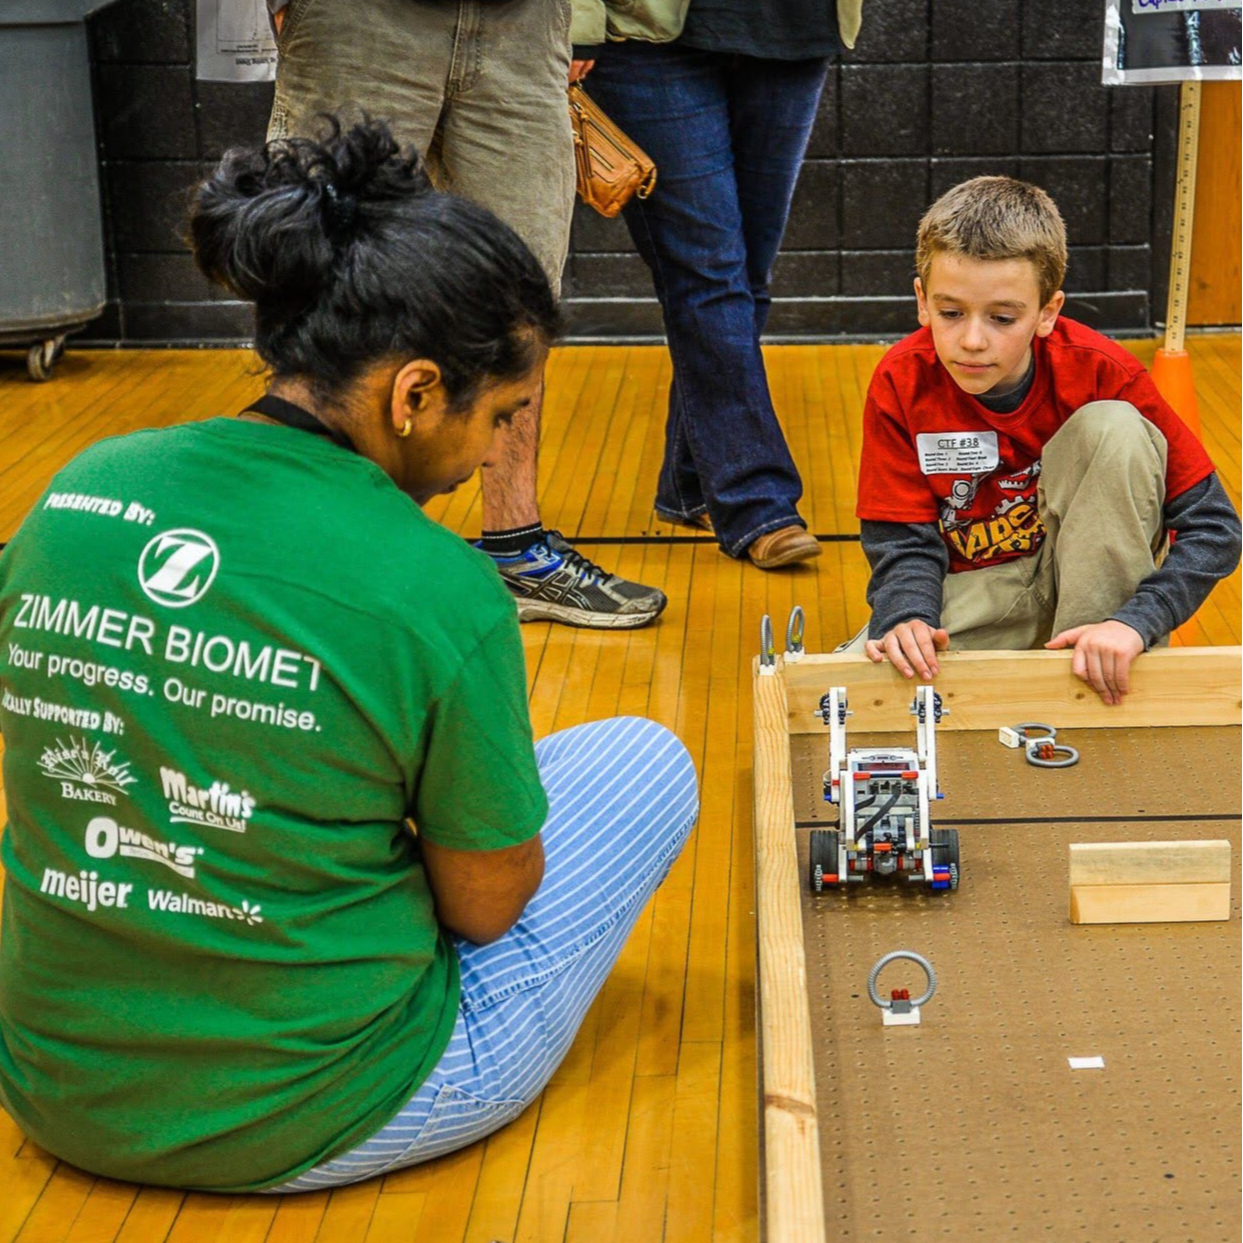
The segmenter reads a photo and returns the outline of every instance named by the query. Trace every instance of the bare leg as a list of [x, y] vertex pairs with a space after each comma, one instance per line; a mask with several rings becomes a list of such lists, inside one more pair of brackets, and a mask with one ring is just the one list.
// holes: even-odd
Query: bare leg
[[480, 471], [483, 517], [482, 525], [485, 531], [505, 531], [540, 523], [537, 493], [538, 452], [543, 385], [534, 403], [518, 413], [499, 439], [499, 452], [493, 466]]

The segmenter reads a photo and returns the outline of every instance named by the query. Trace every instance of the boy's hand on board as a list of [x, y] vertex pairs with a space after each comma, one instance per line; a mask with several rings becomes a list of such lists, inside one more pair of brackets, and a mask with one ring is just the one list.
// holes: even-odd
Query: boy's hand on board
[[1129, 688], [1129, 670], [1134, 659], [1144, 651], [1144, 643], [1139, 633], [1125, 623], [1110, 621], [1068, 629], [1055, 636], [1044, 647], [1053, 650], [1074, 646], [1072, 670], [1076, 676], [1092, 685], [1106, 705], [1119, 705]]
[[940, 672], [936, 654], [949, 648], [951, 642], [946, 629], [934, 628], [922, 620], [913, 619], [897, 625], [880, 640], [867, 640], [865, 652], [871, 660], [878, 663], [887, 657], [906, 678], [912, 678], [917, 671], [922, 680], [929, 681]]

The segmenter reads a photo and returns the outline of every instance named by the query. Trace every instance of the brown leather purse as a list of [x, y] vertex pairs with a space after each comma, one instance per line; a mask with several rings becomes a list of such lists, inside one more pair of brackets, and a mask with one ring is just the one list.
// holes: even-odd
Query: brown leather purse
[[646, 200], [657, 182], [654, 162], [609, 119], [576, 82], [569, 87], [568, 97], [575, 150], [578, 194], [584, 202], [605, 217], [616, 217], [633, 195]]

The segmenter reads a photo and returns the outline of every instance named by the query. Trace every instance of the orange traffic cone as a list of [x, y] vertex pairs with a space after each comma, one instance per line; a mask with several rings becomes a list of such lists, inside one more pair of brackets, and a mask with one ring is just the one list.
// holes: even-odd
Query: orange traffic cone
[[1151, 369], [1152, 379], [1161, 394], [1197, 438], [1201, 437], [1201, 426], [1190, 356], [1186, 350], [1158, 348]]

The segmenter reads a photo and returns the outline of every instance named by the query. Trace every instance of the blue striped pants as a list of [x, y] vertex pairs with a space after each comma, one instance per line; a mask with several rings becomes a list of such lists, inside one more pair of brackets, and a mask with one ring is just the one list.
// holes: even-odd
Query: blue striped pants
[[518, 1116], [541, 1091], [568, 1050], [589, 1007], [605, 981], [643, 907], [661, 883], [685, 843], [699, 810], [693, 762], [683, 745], [666, 728], [641, 718], [616, 718], [567, 729], [539, 741], [535, 752], [551, 808], [542, 833], [546, 860], [544, 881], [517, 923], [503, 938], [483, 947], [457, 939], [463, 995], [456, 1025], [445, 1055], [407, 1104], [386, 1126], [354, 1150], [330, 1160], [272, 1190], [282, 1192], [309, 1191], [353, 1182], [434, 1158], [481, 1139]]

